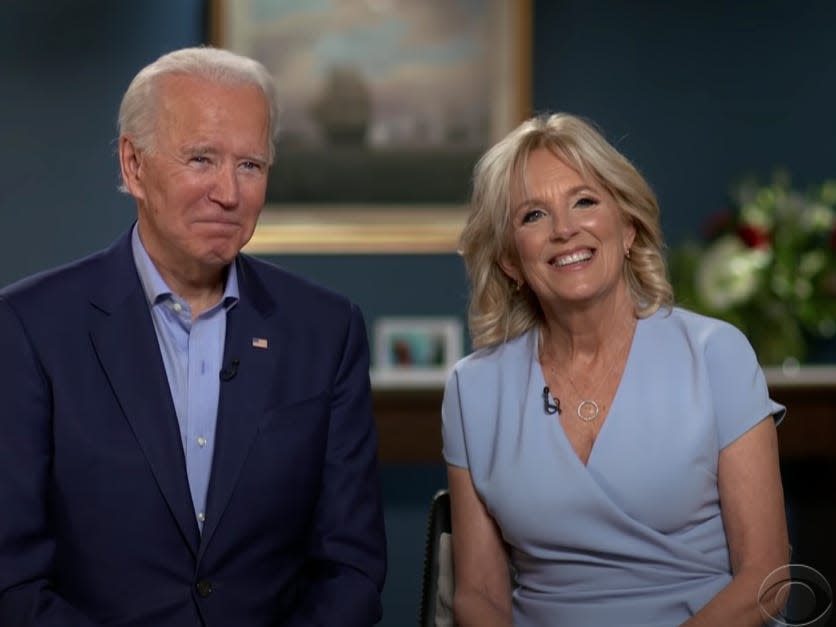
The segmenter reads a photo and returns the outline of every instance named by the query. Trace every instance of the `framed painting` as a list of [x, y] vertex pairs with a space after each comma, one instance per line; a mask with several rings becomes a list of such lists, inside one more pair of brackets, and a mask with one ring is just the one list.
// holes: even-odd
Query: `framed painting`
[[531, 0], [210, 0], [210, 43], [260, 60], [274, 76], [280, 108], [280, 135], [268, 185], [267, 203], [248, 251], [258, 253], [454, 253], [469, 194], [473, 166], [480, 155], [528, 114], [530, 107]]

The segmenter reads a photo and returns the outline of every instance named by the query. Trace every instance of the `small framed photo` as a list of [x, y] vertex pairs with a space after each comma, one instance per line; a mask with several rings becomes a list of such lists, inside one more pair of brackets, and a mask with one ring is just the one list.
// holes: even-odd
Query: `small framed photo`
[[433, 318], [429, 317], [415, 318], [386, 317], [376, 320], [374, 326], [374, 367], [372, 371], [372, 383], [377, 387], [418, 387], [443, 385], [450, 369], [463, 355], [463, 326], [459, 318], [449, 317]]

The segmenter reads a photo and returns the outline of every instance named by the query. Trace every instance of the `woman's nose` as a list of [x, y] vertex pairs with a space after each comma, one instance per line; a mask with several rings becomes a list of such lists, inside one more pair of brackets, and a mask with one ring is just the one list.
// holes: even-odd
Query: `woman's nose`
[[551, 231], [550, 235], [552, 239], [559, 240], [564, 240], [569, 238], [578, 230], [575, 218], [570, 210], [558, 209], [551, 212]]

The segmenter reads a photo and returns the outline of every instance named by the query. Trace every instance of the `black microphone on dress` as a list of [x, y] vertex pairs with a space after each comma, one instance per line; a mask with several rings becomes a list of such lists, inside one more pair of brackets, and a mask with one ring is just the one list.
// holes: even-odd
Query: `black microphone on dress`
[[556, 405], [551, 403], [549, 395], [550, 392], [548, 387], [544, 387], [542, 395], [544, 408], [545, 413], [549, 414], [553, 414], [557, 413], [558, 415], [561, 413], [560, 402], [559, 398], [555, 397]]
[[240, 363], [238, 359], [233, 359], [228, 367], [220, 369], [219, 376], [221, 381], [229, 381], [235, 377], [237, 373], [239, 363]]

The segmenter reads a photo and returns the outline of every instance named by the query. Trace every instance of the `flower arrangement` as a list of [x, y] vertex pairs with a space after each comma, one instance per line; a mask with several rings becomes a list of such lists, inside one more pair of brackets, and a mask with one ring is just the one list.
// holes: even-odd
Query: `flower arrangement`
[[708, 226], [703, 243], [688, 242], [672, 251], [671, 276], [678, 303], [687, 308], [729, 321], [747, 335], [763, 365], [805, 362], [813, 347], [836, 336], [836, 180], [830, 180], [802, 192], [792, 187], [787, 174], [777, 173], [767, 185], [749, 179], [736, 186], [731, 195], [733, 208], [714, 217]]

